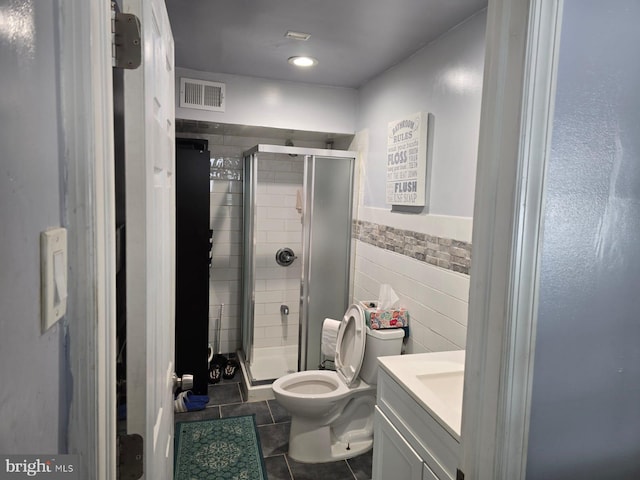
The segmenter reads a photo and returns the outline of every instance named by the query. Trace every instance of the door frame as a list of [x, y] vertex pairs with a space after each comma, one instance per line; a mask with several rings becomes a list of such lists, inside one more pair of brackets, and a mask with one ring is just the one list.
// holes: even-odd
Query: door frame
[[545, 170], [550, 145], [558, 49], [563, 0], [489, 0], [485, 67], [474, 218], [469, 320], [466, 358], [462, 432], [463, 446], [463, 471], [468, 478], [525, 479], [537, 312], [538, 269]]
[[[463, 418], [464, 470], [471, 478], [523, 478], [526, 465], [526, 447], [535, 327], [535, 307], [537, 252], [545, 159], [548, 146], [548, 125], [552, 110], [553, 74], [562, 0], [489, 0], [486, 57], [473, 242], [474, 264], [471, 277], [469, 333], [465, 382], [465, 406]], [[103, 0], [84, 2], [61, 0], [61, 52], [61, 71], [64, 78], [64, 92], [83, 92], [63, 101], [63, 126], [68, 153], [68, 190], [66, 219], [69, 229], [70, 292], [67, 320], [69, 330], [70, 372], [74, 380], [68, 434], [69, 453], [79, 453], [80, 470], [86, 478], [115, 479], [115, 228], [111, 62], [110, 2]], [[517, 440], [521, 450], [508, 447], [511, 440]]]
[[59, 4], [59, 40], [61, 116], [67, 168], [67, 188], [65, 222], [68, 227], [69, 297], [67, 314], [69, 375], [73, 378], [67, 437], [67, 452], [78, 455], [77, 471], [80, 477], [107, 480], [116, 479], [115, 312], [115, 223], [112, 66], [111, 51], [111, 3], [107, 0], [92, 0], [88, 2], [61, 0]]

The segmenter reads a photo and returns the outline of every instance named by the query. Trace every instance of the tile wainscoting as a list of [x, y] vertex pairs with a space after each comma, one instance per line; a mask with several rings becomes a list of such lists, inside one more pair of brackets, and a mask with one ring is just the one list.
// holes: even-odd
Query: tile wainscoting
[[[398, 296], [400, 305], [408, 309], [410, 313], [410, 336], [405, 341], [405, 353], [420, 353], [464, 349], [466, 345], [470, 276], [471, 243], [452, 239], [446, 235], [466, 230], [465, 219], [437, 219], [427, 226], [432, 233], [425, 233], [425, 221], [421, 223], [422, 232], [408, 229], [407, 218], [401, 218], [406, 223], [391, 227], [368, 219], [359, 219], [353, 223], [353, 236], [355, 243], [354, 278], [353, 301], [378, 299], [381, 284], [389, 284]], [[449, 222], [442, 229], [443, 222]], [[399, 221], [390, 217], [390, 221]]]

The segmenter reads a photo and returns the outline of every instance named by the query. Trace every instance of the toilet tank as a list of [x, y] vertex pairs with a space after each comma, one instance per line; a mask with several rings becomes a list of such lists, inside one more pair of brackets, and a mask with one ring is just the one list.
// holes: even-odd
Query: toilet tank
[[404, 332], [403, 328], [387, 329], [371, 329], [366, 326], [366, 337], [365, 352], [362, 365], [359, 376], [363, 380], [369, 385], [373, 385], [377, 384], [377, 377], [378, 367], [377, 358], [392, 355], [399, 355], [401, 351]]

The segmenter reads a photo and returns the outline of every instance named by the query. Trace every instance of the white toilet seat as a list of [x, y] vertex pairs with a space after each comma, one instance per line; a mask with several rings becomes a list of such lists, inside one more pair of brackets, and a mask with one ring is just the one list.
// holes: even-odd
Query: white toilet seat
[[311, 370], [309, 371], [297, 372], [286, 375], [276, 380], [273, 384], [273, 389], [282, 391], [295, 396], [306, 401], [313, 400], [321, 400], [329, 398], [341, 398], [349, 393], [349, 388], [339, 378], [336, 372], [327, 370]]
[[340, 378], [344, 381], [347, 386], [352, 386], [357, 382], [364, 357], [366, 341], [366, 328], [365, 313], [361, 306], [357, 304], [353, 304], [347, 310], [341, 322], [336, 342], [335, 361], [336, 370]]
[[359, 379], [359, 373], [363, 362], [366, 339], [366, 331], [364, 311], [359, 305], [352, 305], [345, 314], [342, 320], [336, 342], [336, 354], [335, 359], [336, 371], [322, 370], [312, 370], [292, 373], [279, 378], [271, 385], [277, 399], [295, 415], [303, 417], [320, 419], [336, 411], [336, 407], [351, 396], [363, 393], [365, 391], [376, 391], [374, 387]]
[[330, 402], [334, 403], [344, 398], [355, 390], [366, 389], [370, 387], [364, 382], [359, 380], [358, 376], [363, 362], [366, 340], [366, 328], [364, 311], [360, 306], [354, 304], [349, 307], [342, 320], [336, 342], [336, 350], [335, 359], [336, 371], [322, 370], [313, 370], [291, 373], [276, 380], [271, 386], [278, 395], [297, 399], [305, 402], [305, 410], [309, 407], [317, 408]]
[[271, 385], [276, 399], [292, 414], [307, 418], [315, 418], [324, 422], [327, 416], [336, 411], [336, 407], [347, 401], [351, 397], [370, 391], [374, 395], [376, 386], [371, 386], [362, 380], [351, 387], [347, 386], [335, 371], [323, 370], [308, 371], [292, 373], [278, 379]]

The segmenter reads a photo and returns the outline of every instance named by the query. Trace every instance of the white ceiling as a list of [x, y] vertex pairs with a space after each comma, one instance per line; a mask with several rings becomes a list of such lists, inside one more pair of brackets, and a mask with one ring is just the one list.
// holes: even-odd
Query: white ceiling
[[[487, 0], [166, 0], [176, 46], [176, 66], [210, 72], [243, 75], [326, 85], [356, 88], [403, 60], [454, 26], [486, 7]], [[319, 64], [310, 69], [301, 70], [288, 64], [286, 59], [295, 55], [309, 55], [318, 59]], [[312, 34], [308, 42], [284, 38], [288, 30]]]

